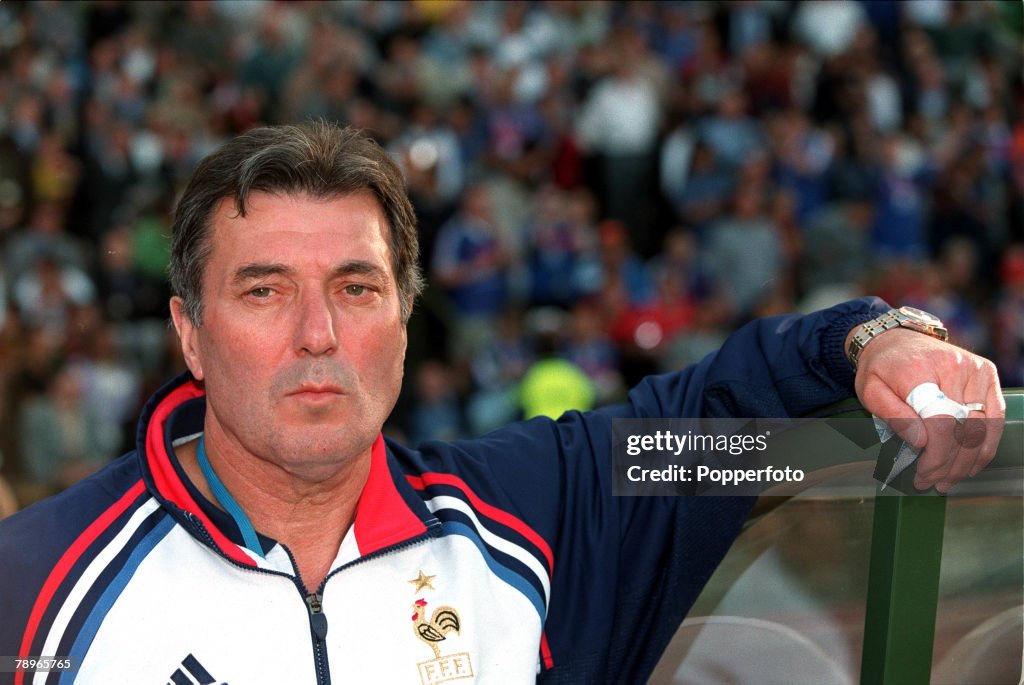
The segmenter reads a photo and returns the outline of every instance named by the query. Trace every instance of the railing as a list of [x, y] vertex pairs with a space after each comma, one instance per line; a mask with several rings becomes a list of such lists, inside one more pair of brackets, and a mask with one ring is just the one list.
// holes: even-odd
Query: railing
[[[875, 498], [871, 553], [860, 682], [864, 685], [900, 685], [927, 684], [930, 679], [946, 506], [946, 498], [939, 496], [880, 496]], [[1004, 390], [1007, 406], [1006, 423], [998, 449], [989, 469], [1024, 469], [1024, 389]]]

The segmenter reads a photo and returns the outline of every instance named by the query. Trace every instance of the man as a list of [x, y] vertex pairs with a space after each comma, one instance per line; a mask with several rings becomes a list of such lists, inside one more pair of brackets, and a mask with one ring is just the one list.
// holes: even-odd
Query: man
[[452, 314], [452, 354], [457, 357], [472, 358], [492, 339], [500, 313], [508, 307], [508, 273], [509, 257], [493, 220], [489, 191], [484, 186], [478, 185], [465, 188], [459, 212], [444, 224], [439, 231], [434, 251], [432, 267], [434, 281], [446, 291]]
[[[492, 682], [636, 681], [647, 677], [672, 633], [737, 533], [753, 502], [746, 498], [610, 496], [611, 419], [642, 416], [798, 416], [858, 391], [865, 405], [878, 415], [904, 419], [916, 445], [940, 439], [901, 399], [919, 383], [935, 380], [954, 401], [984, 403], [985, 416], [1000, 417], [1002, 402], [992, 364], [913, 330], [857, 327], [887, 312], [879, 300], [851, 302], [814, 315], [757, 321], [734, 334], [715, 355], [684, 371], [643, 381], [621, 406], [516, 424], [475, 441], [425, 444], [418, 452], [384, 440], [379, 432], [400, 390], [408, 314], [419, 289], [414, 218], [397, 169], [379, 147], [356, 132], [321, 124], [254, 130], [230, 142], [200, 164], [175, 211], [171, 313], [191, 373], [168, 384], [150, 401], [139, 426], [138, 450], [64, 493], [0, 523], [0, 655], [68, 655], [80, 670], [62, 677], [81, 683], [209, 683], [445, 682], [456, 678]], [[924, 452], [916, 484], [943, 489], [987, 463], [999, 436], [990, 430], [983, 445], [951, 454]], [[856, 375], [845, 354], [852, 341], [860, 353]], [[32, 682], [57, 682], [63, 674], [53, 672]]]

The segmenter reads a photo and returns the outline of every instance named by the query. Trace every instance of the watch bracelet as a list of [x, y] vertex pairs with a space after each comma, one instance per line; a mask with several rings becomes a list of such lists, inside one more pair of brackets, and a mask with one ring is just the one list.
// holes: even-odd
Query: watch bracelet
[[858, 325], [855, 329], [848, 352], [848, 358], [856, 370], [859, 358], [865, 347], [882, 333], [900, 326], [900, 320], [896, 309], [892, 309], [887, 312], [875, 318]]

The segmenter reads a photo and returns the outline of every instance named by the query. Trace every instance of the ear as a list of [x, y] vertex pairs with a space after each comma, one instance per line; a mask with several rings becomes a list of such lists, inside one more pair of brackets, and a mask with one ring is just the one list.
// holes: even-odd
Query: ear
[[408, 345], [408, 330], [407, 326], [404, 322], [400, 327], [400, 334], [402, 338], [401, 343], [401, 360], [403, 368], [404, 369]]
[[[414, 312], [415, 298], [414, 296], [409, 296], [404, 299], [403, 303], [405, 306], [402, 311], [408, 312], [408, 316], [402, 318], [402, 323], [403, 327], [407, 327], [409, 320]], [[399, 297], [403, 297], [400, 294]]]
[[170, 299], [171, 316], [180, 341], [183, 356], [186, 363], [193, 376], [198, 380], [203, 380], [203, 372], [201, 362], [201, 356], [198, 345], [198, 329], [186, 313], [182, 298], [175, 296]]

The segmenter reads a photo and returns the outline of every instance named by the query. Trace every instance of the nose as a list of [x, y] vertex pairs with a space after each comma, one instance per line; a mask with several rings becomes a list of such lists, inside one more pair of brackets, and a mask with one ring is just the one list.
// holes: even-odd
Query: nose
[[295, 335], [295, 348], [298, 353], [316, 356], [334, 353], [337, 347], [337, 337], [335, 329], [336, 316], [329, 299], [323, 293], [315, 292], [307, 292], [299, 299], [299, 310], [296, 322]]

